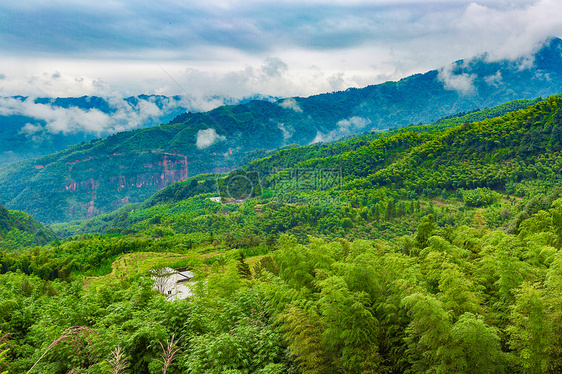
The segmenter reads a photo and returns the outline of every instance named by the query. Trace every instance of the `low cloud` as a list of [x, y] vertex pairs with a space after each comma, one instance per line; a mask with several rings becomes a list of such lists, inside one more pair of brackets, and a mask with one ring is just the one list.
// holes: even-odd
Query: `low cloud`
[[456, 64], [450, 64], [440, 69], [438, 73], [438, 80], [444, 84], [444, 88], [448, 90], [453, 90], [458, 92], [459, 94], [464, 95], [474, 92], [475, 88], [473, 83], [477, 75], [469, 74], [461, 72], [456, 72], [461, 68]]
[[526, 2], [512, 3], [508, 6], [491, 3], [486, 4], [473, 2], [468, 5], [457, 23], [457, 29], [466, 40], [476, 40], [481, 41], [483, 47], [490, 52], [488, 56], [490, 60], [495, 61], [503, 59], [516, 60], [536, 52], [542, 45], [546, 38], [553, 36], [560, 36], [562, 29], [562, 3], [557, 0], [540, 0]]
[[38, 125], [34, 125], [30, 123], [28, 123], [22, 128], [21, 132], [26, 134], [31, 135], [44, 131], [44, 129], [43, 127]]
[[35, 143], [41, 143], [50, 139], [50, 134], [43, 126], [31, 124], [32, 123], [28, 123], [21, 129], [20, 133], [25, 135], [27, 139]]
[[30, 117], [39, 122], [45, 122], [45, 125], [33, 124], [28, 123], [22, 130], [25, 133], [30, 134], [37, 133], [41, 126], [50, 133], [55, 134], [59, 133], [68, 134], [82, 132], [100, 134], [111, 130], [111, 121], [110, 116], [96, 109], [84, 110], [75, 107], [65, 108], [58, 107], [47, 104], [37, 104], [31, 99], [22, 100], [18, 98], [0, 98], [0, 115], [6, 116], [15, 115]]
[[217, 142], [226, 140], [226, 137], [217, 134], [213, 128], [209, 128], [204, 130], [199, 130], [196, 136], [196, 145], [198, 149], [204, 149], [209, 147]]
[[283, 138], [285, 141], [289, 139], [293, 136], [294, 132], [294, 129], [290, 126], [286, 126], [282, 123], [278, 123], [277, 125], [278, 127], [281, 131], [283, 135]]
[[348, 119], [343, 119], [337, 122], [337, 128], [333, 130], [326, 134], [319, 132], [311, 143], [312, 144], [320, 142], [330, 142], [346, 136], [361, 132], [365, 127], [371, 123], [371, 120], [361, 117], [355, 116]]
[[540, 71], [536, 71], [534, 75], [535, 79], [537, 79], [545, 81], [551, 81], [551, 77], [549, 73], [547, 73]]
[[488, 85], [493, 86], [497, 86], [502, 83], [502, 76], [500, 71], [497, 71], [496, 74], [490, 76], [486, 76], [484, 79], [484, 80]]
[[5, 116], [18, 115], [32, 118], [34, 120], [23, 127], [21, 131], [25, 135], [35, 136], [41, 132], [48, 134], [57, 134], [61, 133], [65, 135], [80, 133], [94, 134], [99, 136], [146, 126], [158, 123], [159, 119], [175, 110], [182, 108], [182, 102], [167, 98], [160, 101], [158, 106], [153, 97], [148, 97], [148, 100], [128, 101], [122, 98], [111, 98], [105, 99], [110, 110], [106, 113], [98, 109], [83, 109], [71, 106], [67, 108], [57, 106], [52, 103], [36, 103], [33, 98], [22, 99], [22, 98], [5, 97], [0, 99], [0, 115]]
[[362, 129], [366, 126], [372, 122], [368, 119], [360, 117], [354, 116], [353, 118], [340, 120], [337, 124], [338, 128], [341, 130], [345, 130], [354, 131]]
[[278, 105], [286, 109], [290, 109], [296, 112], [301, 113], [303, 112], [301, 108], [298, 104], [294, 98], [288, 98], [281, 101], [280, 101]]

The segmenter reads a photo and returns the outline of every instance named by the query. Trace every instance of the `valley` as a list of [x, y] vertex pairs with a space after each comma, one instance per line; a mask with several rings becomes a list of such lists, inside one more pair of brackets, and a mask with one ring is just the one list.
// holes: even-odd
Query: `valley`
[[[554, 38], [532, 57], [537, 63], [528, 69], [519, 69], [515, 62], [486, 62], [485, 56], [477, 56], [468, 62], [458, 61], [449, 66], [461, 76], [469, 74], [474, 77], [474, 91], [462, 92], [452, 89], [443, 81], [442, 70], [436, 70], [379, 85], [308, 97], [282, 99], [275, 102], [253, 100], [243, 104], [219, 107], [204, 113], [185, 113], [159, 126], [118, 133], [103, 139], [94, 139], [86, 143], [70, 146], [60, 152], [38, 158], [0, 167], [0, 202], [8, 208], [25, 211], [44, 223], [66, 222], [78, 219], [87, 219], [100, 214], [109, 213], [128, 203], [142, 202], [169, 183], [185, 180], [188, 175], [228, 172], [254, 159], [262, 157], [282, 147], [327, 143], [341, 137], [424, 123], [432, 123], [442, 117], [500, 105], [512, 99], [525, 99], [532, 100], [541, 95], [548, 96], [562, 91], [562, 60], [556, 51], [562, 47], [562, 40]], [[491, 72], [502, 75], [501, 83], [488, 84]], [[184, 171], [179, 171], [179, 155], [183, 155]], [[536, 78], [547, 75], [549, 79]]]
[[[147, 342], [183, 337], [176, 347], [185, 352], [176, 362], [176, 369], [193, 373], [240, 368], [256, 372], [336, 372], [454, 370], [488, 373], [505, 369], [516, 371], [543, 361], [557, 371], [556, 354], [545, 351], [557, 346], [557, 323], [562, 191], [560, 185], [562, 97], [553, 96], [543, 100], [516, 102], [445, 119], [434, 124], [360, 135], [339, 142], [287, 148], [247, 163], [241, 170], [220, 174], [188, 175], [183, 154], [160, 154], [165, 164], [148, 151], [142, 164], [161, 167], [159, 176], [184, 179], [164, 187], [143, 203], [130, 204], [87, 220], [51, 225], [59, 238], [41, 247], [3, 235], [3, 242], [22, 249], [2, 251], [2, 312], [0, 319], [2, 331], [16, 332], [22, 339], [5, 338], [11, 373], [23, 372], [66, 326], [90, 326], [101, 343], [89, 343], [84, 335], [84, 349], [70, 354], [68, 343], [59, 343], [54, 355], [38, 360], [39, 371], [63, 372], [74, 366], [91, 373], [109, 369], [112, 346], [124, 347], [132, 372], [149, 373], [162, 368], [154, 359], [161, 347], [147, 348]], [[148, 271], [160, 267], [190, 267], [196, 273], [194, 295], [183, 300], [168, 300], [153, 290]], [[259, 174], [259, 186], [243, 201], [216, 200], [230, 180]], [[311, 170], [317, 175], [336, 170], [342, 178], [336, 183], [310, 183]], [[66, 172], [87, 172], [94, 158], [65, 165]], [[89, 185], [70, 184], [75, 191], [97, 192]], [[83, 360], [87, 351], [95, 359], [92, 363]], [[23, 353], [37, 344], [34, 356]], [[292, 196], [291, 203], [283, 203], [282, 196]], [[6, 228], [15, 233], [22, 228]]]
[[[562, 371], [562, 185], [562, 40], [551, 37], [533, 56], [532, 66], [522, 60], [493, 60], [483, 55], [436, 70], [377, 85], [303, 97], [251, 100], [202, 112], [184, 112], [165, 122], [72, 144], [53, 152], [0, 166], [0, 373], [57, 373], [324, 374], [341, 373], [557, 373]], [[176, 298], [157, 282], [171, 269], [189, 272], [189, 294]], [[471, 86], [462, 90], [453, 75]]]

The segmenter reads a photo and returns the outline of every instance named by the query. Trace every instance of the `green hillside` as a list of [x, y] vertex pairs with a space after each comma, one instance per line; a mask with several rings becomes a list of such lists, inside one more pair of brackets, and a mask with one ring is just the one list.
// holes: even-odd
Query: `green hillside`
[[4, 206], [0, 205], [0, 248], [5, 251], [16, 251], [21, 250], [27, 247], [36, 246], [41, 246], [55, 240], [55, 236], [51, 229], [44, 227], [27, 214], [19, 211], [8, 211]]
[[[369, 134], [329, 144], [284, 149], [250, 163], [237, 172], [203, 175], [167, 186], [144, 203], [130, 204], [112, 213], [88, 220], [54, 225], [55, 230], [67, 239], [24, 252], [3, 251], [0, 260], [0, 325], [8, 351], [4, 356], [11, 373], [41, 372], [58, 373], [103, 373], [117, 370], [116, 356], [130, 373], [441, 373], [556, 373], [562, 370], [560, 333], [562, 284], [562, 173], [562, 96], [553, 96], [516, 111], [489, 111], [465, 114], [430, 125]], [[166, 266], [193, 270], [193, 295], [179, 301], [152, 288], [155, 282], [148, 275]], [[161, 359], [166, 350], [176, 353], [171, 361]]]
[[[107, 115], [108, 122], [114, 121], [114, 126], [120, 125], [130, 129], [131, 115], [142, 118], [138, 126], [149, 127], [158, 125], [164, 121], [168, 121], [186, 110], [181, 96], [168, 97], [160, 95], [140, 95], [132, 97], [122, 98], [89, 96], [56, 98], [15, 96], [16, 97], [0, 97], [1, 102], [0, 108], [5, 110], [0, 113], [0, 165], [30, 159], [34, 159], [60, 151], [69, 146], [92, 140], [112, 133], [112, 126], [99, 132], [89, 131], [79, 125], [67, 131], [52, 128], [46, 119], [40, 116], [41, 110], [50, 110], [64, 112], [79, 111], [83, 112], [77, 122], [85, 121], [84, 117], [96, 113], [101, 116]], [[33, 110], [25, 110], [24, 107], [36, 109], [39, 118], [34, 117]], [[19, 108], [22, 114], [13, 114], [15, 108]], [[152, 109], [152, 113], [147, 113], [143, 111], [148, 107]], [[26, 130], [29, 126], [33, 128], [33, 133]]]
[[[489, 62], [485, 56], [479, 56], [467, 61], [457, 61], [450, 66], [452, 75], [470, 76], [473, 87], [469, 92], [458, 92], [447, 85], [441, 69], [404, 78], [399, 81], [312, 96], [283, 99], [276, 102], [254, 100], [240, 105], [223, 106], [204, 113], [185, 113], [160, 126], [119, 133], [106, 138], [68, 147], [61, 152], [36, 159], [0, 166], [0, 202], [10, 209], [25, 211], [43, 223], [66, 222], [112, 212], [129, 203], [142, 202], [167, 185], [199, 174], [227, 172], [269, 152], [290, 145], [308, 145], [319, 142], [328, 143], [338, 139], [366, 132], [377, 132], [421, 123], [427, 124], [456, 113], [495, 106], [511, 100], [550, 96], [562, 92], [562, 57], [559, 52], [562, 40], [555, 38], [548, 41], [534, 56], [535, 65], [524, 69], [517, 62], [509, 61]], [[501, 75], [501, 83], [490, 79]], [[320, 150], [319, 157], [327, 156]]]
[[[348, 237], [340, 222], [349, 217], [355, 229], [374, 237], [394, 235], [379, 218], [387, 214], [388, 205], [400, 205], [400, 211], [405, 211], [407, 200], [417, 196], [436, 196], [456, 194], [458, 188], [492, 187], [497, 189], [514, 188], [508, 183], [522, 180], [517, 175], [502, 180], [504, 184], [495, 183], [495, 174], [481, 184], [472, 180], [481, 173], [472, 174], [471, 169], [497, 166], [494, 157], [468, 163], [457, 163], [459, 183], [434, 184], [435, 175], [440, 173], [423, 153], [436, 144], [449, 143], [449, 151], [471, 153], [472, 147], [464, 147], [451, 141], [450, 136], [465, 131], [469, 121], [496, 114], [509, 113], [501, 117], [487, 119], [474, 125], [481, 132], [487, 129], [502, 138], [512, 127], [500, 133], [501, 124], [514, 123], [511, 116], [517, 121], [527, 121], [528, 116], [549, 110], [549, 118], [544, 118], [547, 134], [540, 147], [550, 147], [548, 141], [553, 130], [552, 123], [560, 97], [553, 97], [526, 109], [508, 112], [530, 103], [526, 102], [509, 103], [492, 110], [480, 111], [441, 121], [430, 126], [414, 126], [382, 133], [367, 134], [341, 142], [281, 150], [265, 158], [253, 161], [244, 168], [245, 173], [258, 175], [262, 188], [260, 199], [250, 200], [247, 204], [260, 206], [260, 210], [267, 213], [266, 219], [235, 204], [226, 204], [227, 209], [235, 210], [233, 217], [216, 214], [226, 207], [212, 202], [207, 198], [221, 195], [216, 182], [232, 179], [236, 174], [224, 176], [213, 175], [201, 176], [186, 182], [172, 184], [157, 193], [144, 203], [128, 206], [110, 215], [96, 217], [88, 221], [53, 226], [62, 237], [76, 234], [112, 232], [124, 228], [129, 232], [136, 230], [134, 225], [156, 214], [169, 217], [172, 222], [179, 216], [177, 226], [186, 232], [206, 231], [210, 226], [215, 233], [235, 233], [242, 235], [253, 231], [262, 236], [266, 233], [290, 232], [301, 237], [309, 234]], [[297, 182], [299, 170], [317, 172], [334, 171], [341, 177], [336, 188], [320, 191], [299, 188]], [[400, 185], [382, 177], [397, 170], [408, 170]], [[289, 176], [289, 182], [294, 182], [288, 191], [277, 183], [280, 175]], [[411, 160], [418, 152], [425, 163], [409, 167]], [[410, 186], [411, 180], [416, 180], [419, 185], [415, 189]], [[281, 203], [302, 202], [306, 203], [286, 206]], [[193, 221], [185, 219], [185, 215], [198, 218]], [[556, 179], [544, 182], [554, 186]], [[477, 148], [474, 158], [483, 153]], [[453, 163], [456, 157], [452, 154], [448, 160]], [[498, 152], [488, 146], [488, 153]], [[298, 214], [295, 219], [287, 219], [292, 214]], [[534, 152], [529, 156], [536, 157], [541, 152]], [[237, 210], [243, 210], [239, 217], [235, 216]], [[406, 233], [406, 225], [400, 233]], [[504, 161], [511, 160], [507, 154]], [[532, 157], [526, 163], [534, 162]]]

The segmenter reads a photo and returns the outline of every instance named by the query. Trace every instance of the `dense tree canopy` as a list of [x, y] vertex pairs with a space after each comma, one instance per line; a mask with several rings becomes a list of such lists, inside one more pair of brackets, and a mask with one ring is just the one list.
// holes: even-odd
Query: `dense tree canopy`
[[[206, 176], [166, 188], [144, 204], [131, 205], [109, 215], [86, 221], [53, 226], [61, 238], [40, 246], [32, 241], [6, 241], [0, 260], [0, 369], [14, 373], [39, 372], [115, 373], [118, 359], [132, 373], [557, 373], [562, 371], [562, 191], [559, 187], [561, 155], [552, 132], [560, 120], [560, 97], [553, 97], [522, 110], [473, 123], [460, 116], [456, 125], [403, 130], [352, 139], [328, 146], [287, 149], [249, 164], [243, 171], [221, 176], [227, 185], [229, 177], [265, 170], [277, 161], [286, 163], [260, 180], [260, 192], [243, 201], [231, 201], [206, 188]], [[193, 270], [192, 296], [178, 301], [155, 290], [151, 270], [166, 266]], [[317, 183], [327, 171], [342, 170], [330, 183]], [[18, 212], [0, 212], [5, 217], [23, 218]]]

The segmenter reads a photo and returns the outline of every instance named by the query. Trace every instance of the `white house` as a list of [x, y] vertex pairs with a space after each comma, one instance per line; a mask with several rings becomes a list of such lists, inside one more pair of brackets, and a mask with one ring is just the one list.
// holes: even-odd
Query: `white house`
[[173, 269], [165, 266], [164, 268], [151, 270], [151, 277], [154, 281], [154, 285], [153, 288], [165, 295], [168, 300], [184, 299], [193, 295], [192, 288], [195, 283], [190, 281], [194, 277], [194, 273], [186, 268]]

